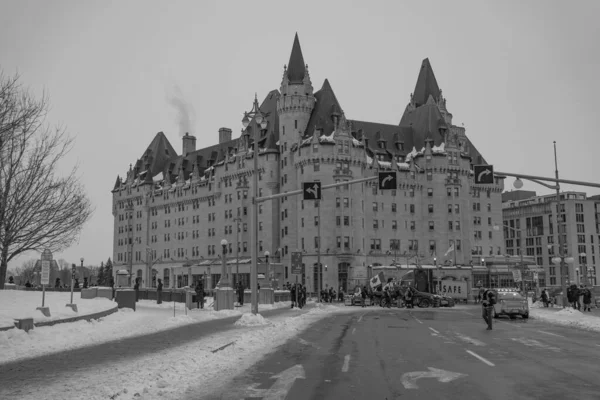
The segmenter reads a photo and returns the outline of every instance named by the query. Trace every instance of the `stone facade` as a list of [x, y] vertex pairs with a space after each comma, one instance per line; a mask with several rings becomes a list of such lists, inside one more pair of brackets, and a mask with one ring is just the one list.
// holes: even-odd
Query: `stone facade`
[[[426, 104], [409, 103], [402, 121], [409, 121], [412, 115], [428, 112], [440, 127], [427, 134], [411, 122], [396, 126], [347, 120], [327, 80], [319, 92], [315, 94], [296, 39], [279, 91], [272, 91], [260, 106], [270, 123], [259, 139], [259, 197], [300, 190], [303, 182], [318, 181], [325, 185], [377, 176], [378, 171], [397, 171], [397, 187], [393, 190], [379, 190], [377, 179], [325, 190], [319, 203], [294, 195], [260, 203], [257, 252], [260, 258], [268, 249], [272, 261], [284, 265], [283, 281], [302, 281], [314, 292], [318, 259], [323, 266], [323, 286], [348, 287], [368, 279], [368, 266], [398, 263], [415, 263], [419, 265], [470, 265], [483, 257], [504, 254], [502, 232], [493, 229], [502, 219], [501, 196], [504, 178], [497, 176], [493, 185], [474, 187], [471, 165], [483, 160], [466, 136], [464, 128], [454, 126], [441, 93], [431, 93]], [[181, 156], [176, 154], [163, 133], [159, 133], [137, 163], [129, 169], [125, 179], [118, 178], [113, 190], [114, 248], [115, 271], [127, 271], [142, 278], [144, 286], [151, 286], [152, 274], [172, 286], [178, 275], [189, 276], [220, 273], [221, 239], [227, 239], [227, 258], [245, 259], [240, 273], [246, 273], [250, 255], [252, 162], [253, 152], [249, 150], [253, 135], [248, 131], [231, 140], [229, 128], [219, 130], [219, 145], [195, 151], [195, 138], [184, 135]], [[291, 252], [302, 251], [305, 274], [297, 277], [291, 274], [290, 264]]]

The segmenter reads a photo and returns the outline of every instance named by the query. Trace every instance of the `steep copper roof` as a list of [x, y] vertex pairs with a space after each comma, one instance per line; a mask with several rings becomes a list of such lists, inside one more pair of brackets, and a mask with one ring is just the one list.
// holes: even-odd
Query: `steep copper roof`
[[287, 76], [291, 84], [292, 83], [302, 83], [304, 79], [306, 71], [305, 67], [305, 63], [303, 57], [297, 33], [296, 34], [294, 40], [292, 51], [290, 57], [287, 68]]
[[150, 167], [149, 169], [152, 177], [163, 171], [165, 163], [178, 155], [163, 132], [158, 132], [153, 140], [145, 151], [142, 157], [143, 163], [149, 161]]
[[[353, 135], [356, 139], [360, 140], [361, 136], [359, 132], [365, 137], [367, 146], [371, 153], [388, 154], [387, 161], [391, 160], [390, 154], [406, 154], [411, 151], [414, 143], [413, 136], [413, 131], [409, 128], [405, 128], [395, 125], [353, 120], [351, 120]], [[404, 143], [404, 150], [401, 150], [397, 144]], [[382, 142], [385, 144], [383, 149], [380, 147], [378, 142]]]
[[316, 104], [311, 114], [304, 137], [309, 137], [313, 135], [315, 128], [322, 129], [322, 133], [325, 135], [330, 135], [334, 129], [334, 125], [332, 116], [335, 114], [341, 115], [342, 110], [327, 78], [325, 79], [322, 88], [314, 94], [316, 100]]
[[419, 151], [425, 144], [424, 140], [429, 137], [434, 140], [435, 145], [439, 145], [445, 139], [440, 132], [440, 128], [449, 129], [443, 118], [438, 107], [434, 102], [430, 100], [425, 104], [413, 110], [407, 110], [404, 114], [400, 122], [400, 127], [411, 128], [414, 133], [414, 145]]
[[413, 99], [417, 107], [426, 104], [430, 94], [434, 99], [438, 99], [440, 95], [440, 90], [428, 58], [423, 60], [413, 95]]

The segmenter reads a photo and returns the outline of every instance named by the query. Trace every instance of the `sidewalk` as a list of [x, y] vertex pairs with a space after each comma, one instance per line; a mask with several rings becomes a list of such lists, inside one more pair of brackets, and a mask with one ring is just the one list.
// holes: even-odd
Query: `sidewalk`
[[[110, 368], [112, 363], [127, 359], [133, 359], [166, 351], [173, 347], [187, 344], [216, 333], [243, 329], [232, 324], [241, 317], [237, 315], [232, 317], [203, 321], [145, 335], [127, 338], [62, 352], [11, 362], [4, 364], [0, 364], [0, 376], [3, 382], [1, 391], [7, 391], [13, 395], [18, 394], [19, 388], [24, 381], [42, 387], [46, 383], [59, 379], [77, 370], [84, 369], [89, 370], [101, 367]], [[260, 314], [267, 318], [270, 318], [287, 314], [298, 315], [306, 313], [316, 306], [310, 304], [301, 310], [283, 308], [261, 311]]]

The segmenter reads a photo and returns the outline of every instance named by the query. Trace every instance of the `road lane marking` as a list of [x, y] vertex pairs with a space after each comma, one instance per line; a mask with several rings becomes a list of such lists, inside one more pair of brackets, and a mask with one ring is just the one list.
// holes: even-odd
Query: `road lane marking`
[[455, 336], [460, 339], [470, 344], [472, 344], [476, 346], [485, 346], [487, 345], [483, 342], [465, 335], [461, 335], [460, 333], [456, 332], [454, 332]]
[[430, 330], [437, 334], [439, 334], [441, 333], [433, 328], [429, 327]]
[[412, 318], [414, 318], [418, 323], [423, 324], [423, 322], [418, 319], [418, 318], [411, 314], [410, 314]]
[[348, 372], [349, 368], [350, 357], [351, 357], [350, 355], [346, 355], [344, 358], [344, 362], [342, 368], [342, 372]]
[[359, 318], [358, 321], [358, 322], [362, 322], [361, 321], [363, 318], [367, 313], [362, 314]]
[[353, 328], [352, 333], [353, 335], [355, 333], [356, 329], [357, 328]]
[[560, 348], [546, 345], [538, 341], [533, 339], [521, 338], [511, 338], [511, 340], [518, 342], [526, 346], [531, 347], [536, 347], [541, 349], [550, 350], [557, 352], [560, 352], [561, 350]]
[[494, 367], [495, 365], [495, 364], [486, 359], [479, 355], [469, 350], [466, 350], [466, 352], [470, 354], [484, 363], [490, 366]]
[[549, 332], [543, 331], [541, 331], [541, 330], [537, 332], [542, 333], [544, 334], [558, 337], [565, 338], [565, 336]]
[[459, 378], [468, 376], [465, 374], [448, 371], [431, 367], [428, 367], [429, 371], [419, 371], [409, 372], [402, 375], [401, 381], [405, 389], [418, 389], [417, 380], [423, 378], [434, 378], [443, 383], [447, 383]]

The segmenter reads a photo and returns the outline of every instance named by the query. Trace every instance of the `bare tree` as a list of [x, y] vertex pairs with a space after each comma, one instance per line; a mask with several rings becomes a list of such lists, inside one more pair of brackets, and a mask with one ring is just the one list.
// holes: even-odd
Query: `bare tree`
[[28, 281], [33, 284], [35, 280], [35, 267], [37, 260], [35, 259], [30, 259], [23, 262], [21, 266], [15, 269], [15, 277], [20, 277], [20, 285], [24, 285]]
[[46, 116], [49, 109], [48, 97], [44, 94], [37, 99], [19, 84], [19, 76], [7, 77], [0, 71], [0, 289], [4, 288], [8, 262], [18, 255], [28, 251], [42, 251], [46, 249], [56, 252], [66, 249], [78, 239], [82, 227], [90, 218], [93, 211], [91, 204], [77, 176], [77, 166], [61, 177], [58, 172], [58, 164], [71, 149], [73, 141], [61, 127], [51, 128], [46, 125]]

